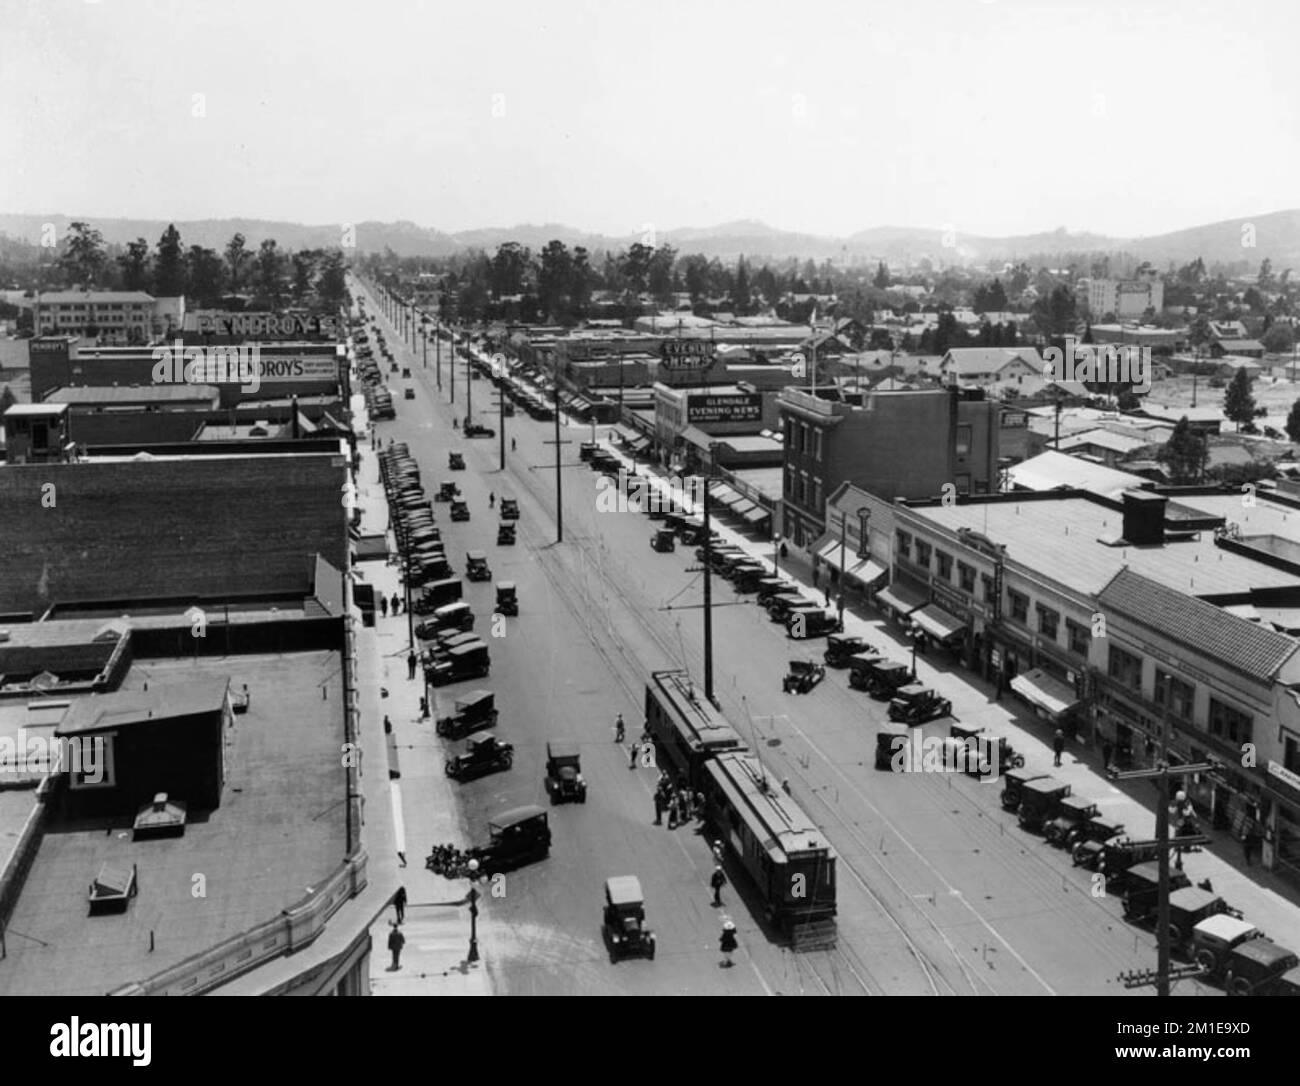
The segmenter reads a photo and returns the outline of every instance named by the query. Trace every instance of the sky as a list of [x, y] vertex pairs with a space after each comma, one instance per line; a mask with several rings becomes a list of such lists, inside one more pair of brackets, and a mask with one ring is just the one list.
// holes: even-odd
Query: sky
[[552, 222], [615, 236], [754, 218], [786, 230], [840, 236], [878, 225], [945, 228], [967, 235], [1002, 236], [1058, 229], [1134, 237], [1300, 206], [1300, 90], [1294, 63], [1300, 8], [1294, 0], [1231, 4], [1213, 0], [858, 0], [793, 4], [768, 0], [468, 0], [463, 3], [313, 0], [0, 0], [0, 212], [184, 220], [238, 217], [318, 224], [405, 220], [446, 231]]

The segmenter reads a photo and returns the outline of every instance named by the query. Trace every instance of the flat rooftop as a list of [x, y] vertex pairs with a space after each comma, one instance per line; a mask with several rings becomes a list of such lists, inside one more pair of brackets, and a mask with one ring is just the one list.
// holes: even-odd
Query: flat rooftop
[[[965, 527], [1006, 546], [1009, 561], [1048, 575], [1076, 592], [1095, 596], [1124, 565], [1161, 585], [1198, 597], [1244, 593], [1268, 587], [1297, 585], [1296, 576], [1215, 546], [1212, 532], [1203, 530], [1197, 538], [1151, 546], [1109, 546], [1099, 541], [1102, 536], [1121, 536], [1124, 514], [1084, 497], [1063, 497], [1057, 500], [975, 502], [947, 507], [939, 505], [911, 509], [912, 513], [952, 533]], [[1242, 511], [1238, 497], [1236, 509]]]
[[[250, 688], [251, 706], [227, 733], [227, 777], [220, 807], [189, 822], [182, 837], [132, 842], [131, 818], [51, 824], [40, 844], [7, 930], [7, 957], [0, 961], [0, 996], [100, 994], [154, 974], [270, 918], [302, 898], [343, 860], [345, 849], [345, 772], [338, 757], [343, 734], [343, 694], [338, 654], [323, 652], [144, 661], [133, 666], [122, 691], [230, 677], [232, 689]], [[105, 862], [138, 867], [139, 892], [123, 914], [88, 916], [87, 888]], [[11, 796], [23, 795], [29, 812], [34, 793], [0, 793], [0, 837], [10, 832], [21, 807]], [[206, 874], [206, 897], [191, 896], [194, 874]]]

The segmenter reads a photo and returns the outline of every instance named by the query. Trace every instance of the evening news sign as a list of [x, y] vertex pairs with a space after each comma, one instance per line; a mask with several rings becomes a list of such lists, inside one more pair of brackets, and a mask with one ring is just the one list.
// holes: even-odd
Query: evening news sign
[[306, 337], [336, 338], [339, 334], [338, 317], [328, 315], [318, 316], [286, 315], [263, 313], [195, 313], [193, 330], [201, 334], [231, 336], [292, 339]]
[[729, 394], [725, 395], [707, 395], [689, 396], [687, 402], [687, 422], [691, 424], [698, 423], [712, 423], [762, 421], [762, 400], [760, 394]]

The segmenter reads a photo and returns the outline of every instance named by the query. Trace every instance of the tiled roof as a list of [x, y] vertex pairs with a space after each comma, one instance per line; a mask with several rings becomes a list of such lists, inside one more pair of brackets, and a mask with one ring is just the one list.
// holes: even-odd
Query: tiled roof
[[1296, 640], [1257, 624], [1227, 613], [1221, 608], [1158, 583], [1126, 568], [1116, 574], [1098, 596], [1100, 604], [1170, 639], [1258, 679], [1269, 679], [1300, 646]]
[[94, 291], [88, 292], [74, 291], [44, 292], [37, 299], [39, 305], [58, 304], [87, 304], [153, 303], [154, 297], [142, 291]]

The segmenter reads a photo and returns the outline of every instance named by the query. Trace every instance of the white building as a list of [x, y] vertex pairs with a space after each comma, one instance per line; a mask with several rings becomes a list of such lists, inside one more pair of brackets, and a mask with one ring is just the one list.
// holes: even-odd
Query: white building
[[[96, 330], [105, 342], [134, 342], [146, 343], [156, 334], [160, 334], [165, 330], [166, 318], [158, 312], [158, 300], [143, 291], [62, 291], [39, 294], [35, 302], [35, 329], [38, 335], [87, 335], [89, 330]], [[183, 316], [183, 299], [167, 299], [167, 308], [174, 313], [178, 310]], [[160, 322], [164, 327], [154, 328]]]
[[1082, 279], [1079, 284], [1081, 288], [1086, 285], [1087, 304], [1091, 313], [1097, 316], [1140, 317], [1150, 308], [1159, 314], [1163, 308], [1163, 283], [1154, 269], [1140, 268], [1132, 280], [1105, 279]]

